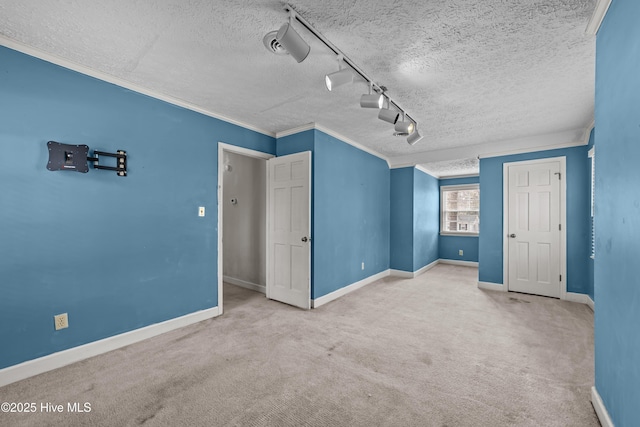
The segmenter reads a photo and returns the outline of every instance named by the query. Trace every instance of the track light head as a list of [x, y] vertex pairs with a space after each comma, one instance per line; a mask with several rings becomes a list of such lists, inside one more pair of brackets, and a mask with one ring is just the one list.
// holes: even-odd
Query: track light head
[[286, 23], [281, 26], [276, 35], [276, 41], [299, 63], [305, 60], [310, 51], [310, 47], [293, 28], [290, 23]]
[[414, 145], [423, 138], [419, 133], [417, 129], [417, 127], [407, 138], [407, 140], [408, 144], [412, 146]]
[[378, 118], [382, 120], [395, 125], [400, 115], [398, 111], [387, 108], [383, 108], [385, 109], [380, 109], [378, 116]]
[[345, 68], [333, 73], [327, 74], [325, 77], [325, 82], [327, 90], [331, 91], [335, 88], [342, 85], [353, 82], [353, 78], [354, 76], [352, 72], [349, 68]]
[[364, 94], [361, 96], [360, 105], [363, 108], [376, 108], [381, 109], [383, 105], [384, 99], [383, 94], [374, 93], [372, 94]]
[[394, 129], [395, 129], [395, 135], [398, 136], [407, 136], [413, 133], [415, 127], [413, 122], [409, 120], [410, 121], [408, 121], [402, 120], [404, 121], [400, 121], [396, 122]]

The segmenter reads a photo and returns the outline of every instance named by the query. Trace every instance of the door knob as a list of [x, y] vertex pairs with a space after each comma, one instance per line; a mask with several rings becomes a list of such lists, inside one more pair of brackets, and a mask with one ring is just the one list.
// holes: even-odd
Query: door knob
[[510, 234], [509, 237], [511, 238], [515, 238], [516, 236], [516, 234]]
[[302, 237], [301, 241], [304, 242], [310, 241], [310, 239], [305, 236], [303, 237]]

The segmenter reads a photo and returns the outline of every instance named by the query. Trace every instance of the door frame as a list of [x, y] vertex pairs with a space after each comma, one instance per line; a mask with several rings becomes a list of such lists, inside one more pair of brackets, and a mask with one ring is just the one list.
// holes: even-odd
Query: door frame
[[[275, 155], [230, 144], [218, 141], [218, 162], [217, 166], [218, 170], [217, 207], [218, 216], [217, 221], [218, 240], [217, 244], [218, 252], [217, 262], [218, 278], [218, 304], [219, 314], [223, 315], [223, 206], [221, 202], [223, 193], [224, 163], [224, 151], [255, 158], [267, 160], [276, 156]], [[269, 197], [266, 193], [266, 197], [265, 228], [268, 224], [269, 214]], [[268, 190], [266, 176], [265, 178], [265, 191]], [[265, 238], [265, 252], [267, 249]], [[266, 269], [270, 268], [267, 264]]]
[[567, 260], [566, 247], [566, 235], [567, 231], [566, 220], [566, 156], [554, 157], [504, 163], [503, 166], [503, 273], [503, 283], [506, 291], [509, 291], [509, 252], [508, 248], [509, 240], [508, 234], [509, 218], [509, 166], [523, 166], [556, 161], [560, 162], [560, 171], [561, 175], [560, 184], [560, 221], [561, 225], [560, 242], [560, 273], [562, 277], [560, 285], [560, 300], [567, 300], [567, 271], [566, 264]]

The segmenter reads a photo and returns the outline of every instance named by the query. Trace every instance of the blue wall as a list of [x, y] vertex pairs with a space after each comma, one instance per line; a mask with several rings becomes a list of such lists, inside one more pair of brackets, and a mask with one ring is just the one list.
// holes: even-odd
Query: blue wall
[[637, 162], [640, 157], [640, 29], [638, 22], [640, 3], [636, 0], [617, 0], [612, 2], [597, 36], [596, 47], [596, 100], [595, 104], [596, 178], [596, 217], [595, 294], [596, 300], [595, 323], [595, 379], [596, 387], [615, 426], [640, 426], [640, 283], [638, 272], [638, 247], [640, 240], [640, 169]]
[[440, 201], [438, 179], [415, 168], [413, 171], [414, 180], [413, 191], [413, 269], [410, 271], [416, 271], [438, 259], [439, 217], [439, 207]]
[[[317, 298], [385, 270], [389, 268], [390, 222], [390, 175], [387, 163], [381, 159], [358, 149], [318, 130], [310, 130], [277, 139], [277, 156], [311, 150], [313, 161], [313, 193], [312, 286], [312, 298]], [[361, 262], [365, 262], [365, 269], [361, 269]]]
[[[446, 259], [463, 261], [478, 262], [479, 258], [479, 236], [458, 236], [440, 235], [439, 240], [439, 259]], [[439, 180], [439, 186], [474, 184], [479, 184], [479, 175], [473, 177], [442, 179]], [[463, 250], [463, 256], [459, 255], [459, 250]]]
[[431, 176], [413, 167], [391, 169], [391, 227], [390, 264], [391, 269], [414, 272], [438, 259], [439, 195], [438, 180]]
[[414, 237], [413, 226], [413, 205], [414, 203], [413, 196], [414, 167], [407, 167], [405, 168], [391, 169], [390, 212], [390, 228], [391, 232], [390, 249], [390, 268], [392, 269], [413, 272], [413, 241]]
[[[159, 101], [0, 46], [0, 147], [4, 154], [0, 156], [0, 250], [1, 293], [0, 304], [0, 368], [217, 305], [217, 141], [274, 153], [276, 139]], [[119, 177], [111, 171], [90, 170], [87, 174], [47, 170], [47, 140], [84, 145], [104, 151], [127, 150], [130, 170], [127, 177]], [[68, 312], [70, 328], [54, 332], [53, 315]], [[197, 217], [198, 206], [206, 206], [207, 217]]]
[[503, 284], [503, 163], [545, 158], [566, 156], [567, 254], [567, 292], [588, 293], [589, 281], [590, 233], [590, 183], [587, 145], [570, 148], [480, 159], [480, 201], [481, 205], [479, 247], [479, 281], [499, 284]]

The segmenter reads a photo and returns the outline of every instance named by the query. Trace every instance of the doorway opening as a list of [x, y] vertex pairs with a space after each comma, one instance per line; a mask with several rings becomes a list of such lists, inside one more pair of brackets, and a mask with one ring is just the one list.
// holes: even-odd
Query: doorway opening
[[[267, 162], [273, 155], [219, 142], [218, 155], [218, 306], [222, 315], [225, 287], [241, 287], [265, 294], [267, 267], [266, 262], [267, 242], [267, 176], [266, 172]], [[237, 288], [227, 290], [227, 295], [231, 298], [246, 298], [247, 292], [236, 292]]]

